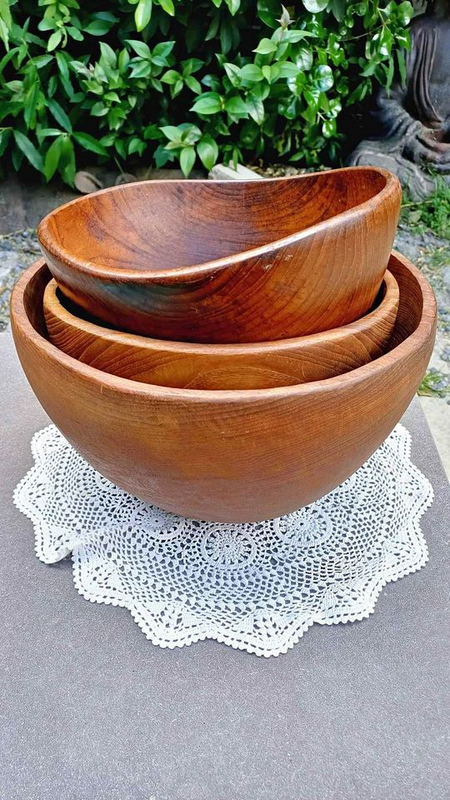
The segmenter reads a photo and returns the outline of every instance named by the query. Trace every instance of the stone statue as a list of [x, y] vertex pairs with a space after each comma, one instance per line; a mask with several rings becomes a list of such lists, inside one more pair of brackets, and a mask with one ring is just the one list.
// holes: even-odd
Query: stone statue
[[411, 27], [411, 48], [406, 54], [406, 81], [404, 86], [399, 82], [393, 84], [389, 93], [381, 89], [377, 99], [376, 117], [381, 126], [382, 138], [362, 141], [350, 156], [348, 163], [352, 165], [368, 164], [382, 166], [397, 174], [403, 185], [407, 187], [414, 200], [421, 199], [434, 189], [434, 183], [429, 173], [429, 167], [443, 175], [450, 184], [450, 0], [436, 0], [430, 2], [426, 13], [415, 18]]

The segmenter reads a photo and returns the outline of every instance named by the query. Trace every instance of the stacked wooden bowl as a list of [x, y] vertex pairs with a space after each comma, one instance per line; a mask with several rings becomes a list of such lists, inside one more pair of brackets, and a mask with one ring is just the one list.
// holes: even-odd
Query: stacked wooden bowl
[[17, 350], [28, 379], [43, 407], [70, 442], [102, 475], [138, 497], [187, 517], [227, 522], [254, 521], [276, 517], [311, 502], [337, 486], [367, 460], [399, 420], [413, 396], [426, 369], [435, 338], [436, 308], [432, 290], [418, 270], [392, 248], [401, 203], [398, 179], [379, 168], [359, 167], [294, 177], [251, 182], [151, 181], [108, 189], [64, 205], [44, 219], [37, 231], [45, 259], [34, 264], [18, 282], [12, 295], [11, 318]]

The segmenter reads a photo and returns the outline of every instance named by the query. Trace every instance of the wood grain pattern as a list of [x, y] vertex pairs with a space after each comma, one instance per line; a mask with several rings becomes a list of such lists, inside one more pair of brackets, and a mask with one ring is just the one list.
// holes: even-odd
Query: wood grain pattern
[[92, 315], [118, 329], [162, 339], [210, 343], [239, 343], [275, 340], [306, 335], [348, 324], [365, 314], [375, 301], [389, 258], [397, 224], [401, 198], [400, 184], [395, 176], [378, 168], [356, 167], [293, 177], [255, 181], [150, 181], [112, 188], [74, 200], [48, 215], [39, 226], [38, 235], [48, 266], [66, 295]]
[[403, 257], [395, 253], [389, 265], [400, 286], [400, 304], [393, 336], [394, 348], [371, 363], [335, 378], [300, 385], [262, 390], [205, 392], [147, 385], [103, 373], [66, 355], [48, 341], [43, 320], [42, 299], [50, 274], [41, 260], [20, 277], [12, 294], [11, 317], [14, 337], [21, 364], [35, 393], [52, 420], [73, 445], [100, 473], [136, 496], [187, 517], [235, 522], [259, 520], [285, 514], [320, 497], [344, 480], [368, 458], [394, 428], [412, 398], [427, 367], [434, 341], [436, 322], [436, 302], [425, 277]]
[[54, 279], [47, 284], [43, 300], [45, 320], [50, 341], [67, 354], [104, 372], [147, 383], [172, 387], [209, 390], [224, 389], [258, 389], [290, 385], [332, 377], [356, 368], [380, 356], [385, 350], [393, 329], [398, 309], [399, 291], [397, 280], [387, 271], [375, 309], [359, 320], [346, 326], [329, 331], [298, 338], [258, 344], [216, 345], [164, 341], [115, 331], [95, 324], [64, 300]]

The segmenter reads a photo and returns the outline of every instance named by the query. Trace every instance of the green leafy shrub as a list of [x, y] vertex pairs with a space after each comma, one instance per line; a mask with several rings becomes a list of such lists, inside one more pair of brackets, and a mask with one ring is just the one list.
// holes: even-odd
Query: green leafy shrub
[[410, 228], [415, 229], [419, 232], [428, 229], [432, 231], [441, 238], [450, 239], [450, 188], [443, 177], [438, 175], [434, 174], [435, 188], [433, 192], [427, 197], [420, 202], [407, 201], [403, 203], [401, 219]]
[[0, 0], [0, 36], [6, 53], [0, 61], [0, 160], [19, 170], [25, 160], [49, 180], [57, 173], [70, 185], [77, 167], [90, 151], [102, 162], [114, 161], [122, 169], [139, 156], [156, 167], [178, 160], [186, 176], [197, 162], [209, 170], [218, 159], [248, 162], [256, 159], [297, 161], [308, 165], [337, 162], [342, 138], [339, 125], [343, 108], [365, 99], [377, 81], [390, 86], [396, 69], [405, 72], [401, 48], [408, 45], [407, 26], [412, 15], [411, 3], [373, 0], [299, 0], [286, 11], [277, 0], [112, 0], [94, 0], [82, 8], [77, 0]]

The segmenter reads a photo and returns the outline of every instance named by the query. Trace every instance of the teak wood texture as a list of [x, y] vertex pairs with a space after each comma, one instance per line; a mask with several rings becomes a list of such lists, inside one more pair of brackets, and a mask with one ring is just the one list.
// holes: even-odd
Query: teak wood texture
[[48, 215], [38, 227], [38, 237], [49, 267], [66, 296], [96, 318], [122, 330], [161, 339], [209, 343], [241, 343], [285, 339], [315, 333], [351, 323], [365, 314], [375, 301], [387, 265], [397, 225], [402, 192], [397, 177], [373, 167], [355, 167], [293, 177], [255, 181], [149, 181], [116, 187], [74, 200]]
[[196, 344], [159, 340], [123, 333], [98, 326], [85, 318], [62, 297], [54, 279], [47, 284], [44, 295], [44, 315], [49, 338], [59, 349], [80, 361], [108, 373], [147, 383], [172, 387], [209, 390], [226, 389], [258, 389], [289, 385], [327, 378], [352, 370], [378, 357], [385, 351], [394, 326], [398, 308], [399, 290], [397, 282], [391, 273], [387, 271], [374, 310], [359, 320], [346, 326], [329, 331], [298, 338], [258, 344], [220, 345]]
[[436, 322], [436, 301], [424, 276], [404, 258], [394, 253], [389, 265], [400, 286], [400, 304], [393, 335], [393, 348], [373, 362], [340, 376], [297, 386], [247, 391], [208, 391], [175, 389], [144, 384], [107, 374], [69, 357], [47, 340], [41, 301], [51, 275], [42, 260], [33, 265], [19, 280], [12, 294], [11, 317], [16, 348], [29, 382], [48, 415], [77, 450], [105, 477], [142, 499], [188, 517], [233, 522], [261, 520], [285, 514], [320, 497], [347, 478], [374, 452], [399, 420], [413, 396], [426, 369], [433, 346]]

